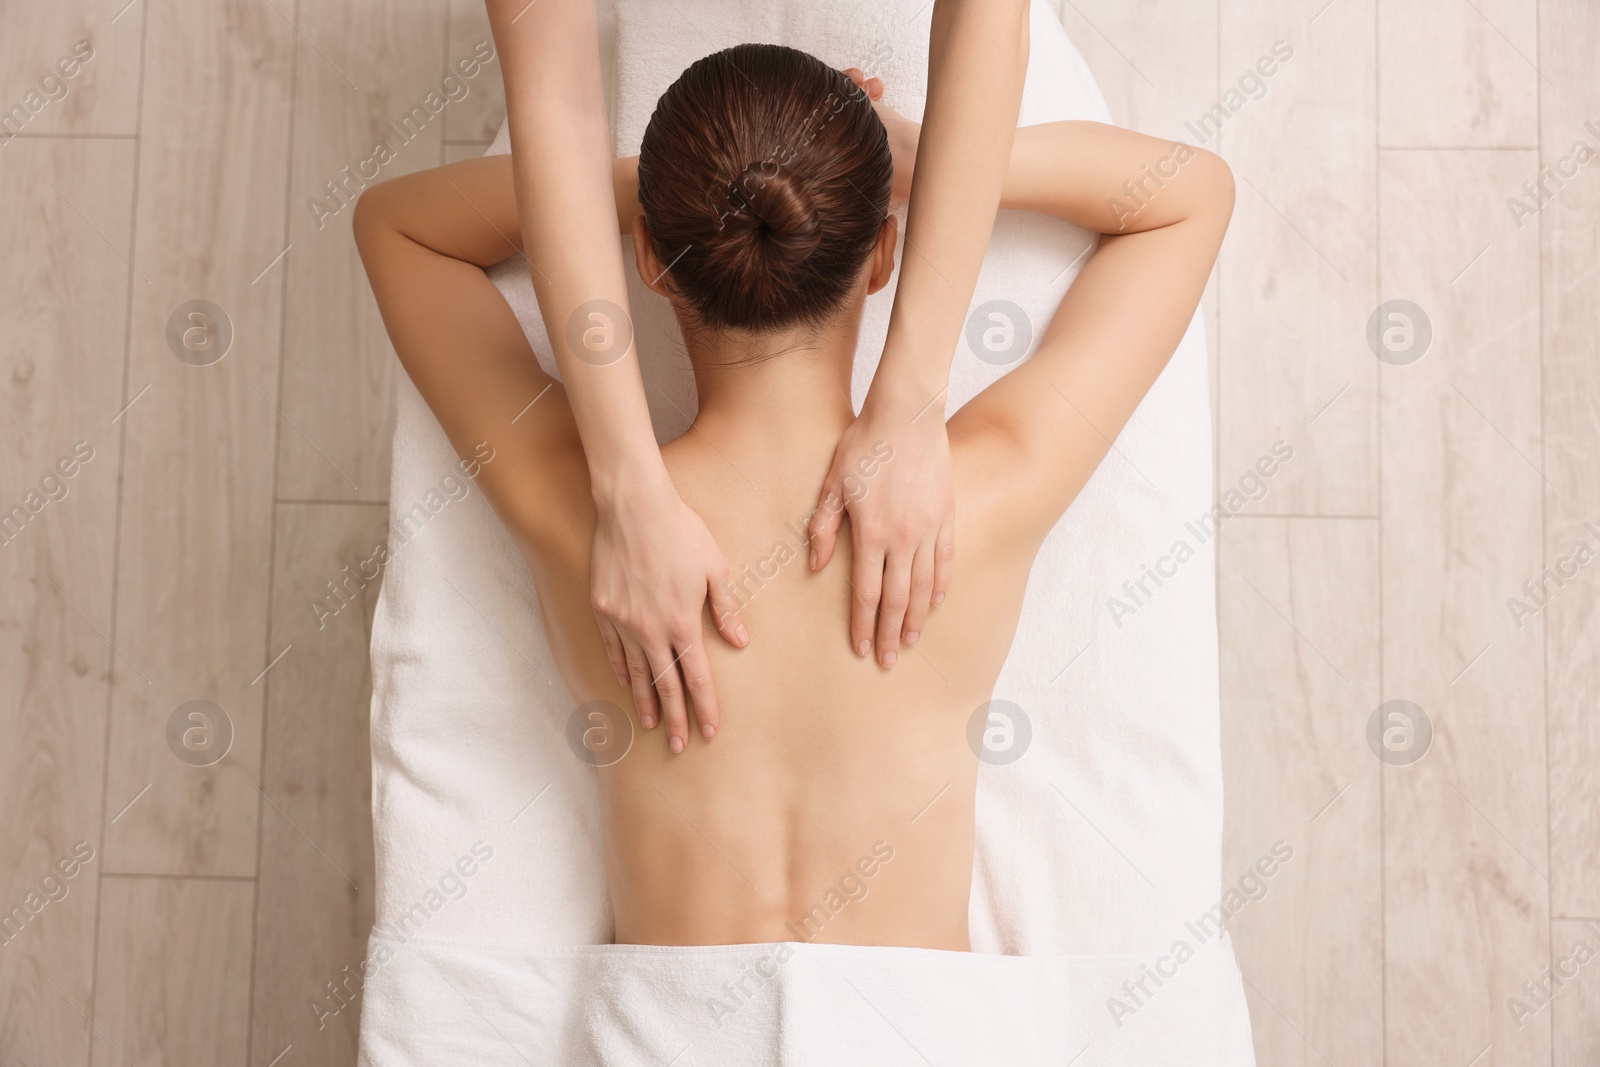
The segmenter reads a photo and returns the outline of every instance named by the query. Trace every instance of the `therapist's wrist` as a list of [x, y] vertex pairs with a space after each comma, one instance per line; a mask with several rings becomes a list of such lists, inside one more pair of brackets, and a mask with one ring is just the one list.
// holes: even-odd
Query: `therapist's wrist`
[[657, 501], [676, 496], [676, 490], [657, 451], [651, 447], [648, 455], [590, 468], [591, 493], [597, 509], [613, 516], [636, 510], [641, 502]]
[[894, 422], [914, 420], [941, 398], [948, 388], [948, 367], [909, 367], [891, 363], [892, 353], [887, 350], [864, 402], [862, 416]]

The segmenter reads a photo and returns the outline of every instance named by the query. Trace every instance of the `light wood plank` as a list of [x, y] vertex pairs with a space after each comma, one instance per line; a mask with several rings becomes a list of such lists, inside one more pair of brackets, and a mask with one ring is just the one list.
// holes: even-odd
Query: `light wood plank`
[[[503, 73], [497, 59], [470, 83], [470, 96], [451, 107], [446, 115], [445, 138], [452, 142], [492, 142], [506, 116]], [[481, 45], [494, 46], [483, 0], [449, 0], [449, 32], [448, 63], [452, 66], [463, 58], [472, 56]]]
[[[335, 5], [309, 5], [300, 16], [301, 28], [327, 58], [301, 43], [296, 72], [293, 167], [289, 221], [292, 248], [286, 261], [287, 280], [282, 408], [297, 429], [279, 434], [278, 495], [285, 498], [381, 501], [387, 498], [396, 362], [362, 270], [350, 231], [354, 200], [367, 184], [438, 165], [448, 112], [466, 102], [450, 102], [440, 88], [446, 19], [436, 5], [410, 0], [361, 0]], [[499, 78], [493, 66], [471, 81], [452, 82], [470, 92]]]
[[1265, 882], [1266, 895], [1229, 922], [1249, 994], [1258, 1063], [1280, 1065], [1381, 1063], [1383, 1050], [1380, 764], [1365, 742], [1365, 722], [1379, 701], [1379, 532], [1376, 520], [1261, 519], [1228, 524], [1221, 533], [1219, 594], [1226, 801], [1223, 877], [1237, 880], [1279, 839], [1295, 850], [1293, 858]]
[[[371, 685], [367, 654], [371, 618], [382, 576], [373, 552], [387, 541], [387, 509], [383, 506], [279, 505], [273, 600], [273, 645], [294, 647], [268, 683], [264, 787], [271, 800], [262, 827], [260, 902], [257, 920], [251, 1063], [264, 1067], [289, 1043], [310, 1062], [354, 1063], [360, 1008], [342, 1005], [359, 997], [367, 934], [373, 920], [374, 884], [368, 722]], [[339, 998], [325, 994], [329, 980], [342, 987]], [[324, 1004], [325, 1015], [309, 1009], [313, 998]], [[326, 592], [329, 581], [339, 588], [337, 597]]]
[[[1510, 225], [1503, 197], [1532, 166], [1533, 152], [1421, 151], [1381, 153], [1383, 291], [1410, 296], [1432, 321], [1433, 345], [1417, 363], [1382, 369], [1384, 700], [1405, 699], [1420, 705], [1435, 724], [1432, 750], [1417, 765], [1385, 768], [1387, 1062], [1394, 1067], [1469, 1061], [1492, 1044], [1492, 1064], [1549, 1064], [1549, 1018], [1516, 1029], [1504, 1005], [1522, 981], [1548, 963], [1548, 876], [1542, 622], [1509, 631], [1504, 601], [1541, 568], [1538, 231]], [[1490, 249], [1472, 268], [1451, 281], [1486, 245]]]
[[[105, 845], [108, 871], [251, 875], [255, 868], [261, 686], [252, 684], [268, 662], [266, 615], [274, 451], [277, 435], [292, 433], [276, 412], [282, 284], [270, 276], [251, 282], [283, 249], [293, 28], [273, 6], [231, 0], [214, 4], [150, 3], [143, 105], [129, 391], [152, 387], [127, 416], [115, 640], [146, 676], [118, 670], [114, 684], [107, 815], [150, 786]], [[230, 716], [235, 737], [225, 759], [204, 769], [179, 762], [165, 740], [173, 711], [192, 698], [214, 701]], [[181, 362], [167, 345], [166, 326], [174, 310], [196, 297], [214, 301], [232, 318], [233, 343], [225, 359], [204, 368]]]
[[103, 881], [95, 1022], [92, 1067], [119, 1067], [129, 1062], [174, 1067], [208, 1067], [246, 1062], [251, 917], [254, 909], [254, 886], [248, 881], [110, 877]]
[[[21, 140], [0, 150], [0, 202], [9, 206], [0, 227], [0, 293], [0, 362], [7, 384], [0, 392], [0, 626], [0, 814], [0, 1063], [42, 1063], [87, 1058], [89, 1028], [73, 1009], [87, 1009], [92, 975], [99, 856], [64, 879], [57, 866], [80, 840], [99, 853], [109, 672], [127, 672], [103, 636], [110, 626], [120, 436], [117, 424], [125, 348], [134, 147], [130, 141]], [[11, 917], [18, 904], [24, 907], [20, 924]], [[75, 473], [62, 478], [58, 461]]]
[[1218, 41], [1217, 9], [1188, 0], [1163, 0], [1134, 7], [1111, 0], [1062, 0], [1060, 17], [1069, 37], [1089, 65], [1116, 122], [1154, 136], [1195, 142], [1184, 130], [1184, 124], [1215, 102], [1217, 83], [1216, 57]]
[[1384, 0], [1378, 25], [1379, 133], [1383, 146], [1533, 147], [1537, 135], [1536, 0]]
[[[1593, 553], [1600, 553], [1600, 487], [1596, 457], [1600, 455], [1600, 359], [1596, 359], [1596, 340], [1600, 333], [1600, 187], [1600, 161], [1590, 161], [1538, 215], [1542, 255], [1545, 463], [1546, 563], [1557, 564], [1582, 540]], [[1552, 907], [1556, 915], [1600, 916], [1600, 723], [1594, 707], [1600, 679], [1600, 566], [1590, 562], [1567, 585], [1553, 586], [1544, 612], [1550, 736]], [[1560, 163], [1579, 139], [1600, 152], [1600, 82], [1593, 77], [1595, 57], [1600, 54], [1600, 9], [1581, 0], [1553, 0], [1542, 7], [1541, 65], [1565, 88], [1557, 93], [1542, 85], [1543, 161], [1570, 172], [1571, 163]]]
[[0, 9], [0, 144], [11, 134], [31, 135], [87, 134], [132, 136], [137, 130], [137, 112], [144, 13], [139, 5], [123, 11], [122, 2], [95, 5], [55, 3], [9, 4]]
[[[1220, 148], [1236, 172], [1237, 203], [1219, 269], [1222, 306], [1221, 442], [1217, 473], [1224, 484], [1238, 477], [1277, 439], [1291, 444], [1296, 454], [1275, 479], [1270, 495], [1250, 510], [1267, 514], [1373, 515], [1377, 504], [1376, 358], [1365, 342], [1365, 324], [1377, 301], [1372, 0], [1340, 0], [1317, 16], [1302, 3], [1228, 0], [1222, 4], [1221, 94], [1218, 103], [1227, 113], [1207, 147]], [[1193, 124], [1202, 135], [1217, 129], [1216, 119]]]
[[[1563, 973], [1577, 972], [1557, 989], [1544, 1011], [1552, 1016], [1553, 1040], [1553, 1067], [1588, 1067], [1600, 1061], [1600, 920], [1579, 921], [1561, 920], [1552, 923], [1552, 956]], [[1523, 1001], [1530, 1010], [1539, 1011], [1529, 996]], [[1579, 964], [1576, 959], [1580, 953], [1588, 957], [1587, 962]], [[1574, 952], [1581, 941], [1582, 948]]]

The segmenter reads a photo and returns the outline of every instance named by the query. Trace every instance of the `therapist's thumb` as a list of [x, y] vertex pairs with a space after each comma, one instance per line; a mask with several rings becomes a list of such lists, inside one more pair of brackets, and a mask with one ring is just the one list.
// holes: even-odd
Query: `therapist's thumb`
[[823, 569], [833, 556], [846, 508], [844, 498], [832, 476], [824, 484], [817, 504], [808, 523], [810, 543], [809, 566], [814, 571]]
[[731, 645], [741, 648], [749, 644], [749, 636], [740, 613], [741, 605], [733, 593], [729, 570], [725, 563], [708, 572], [707, 590], [713, 622], [720, 635]]

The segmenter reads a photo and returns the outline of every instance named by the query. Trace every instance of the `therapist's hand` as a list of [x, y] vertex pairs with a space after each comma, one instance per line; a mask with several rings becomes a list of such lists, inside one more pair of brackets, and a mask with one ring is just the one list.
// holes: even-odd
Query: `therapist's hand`
[[850, 517], [853, 555], [850, 642], [857, 654], [864, 656], [876, 646], [878, 663], [891, 668], [898, 660], [901, 641], [915, 645], [931, 610], [946, 598], [954, 562], [953, 492], [949, 443], [944, 421], [943, 392], [931, 397], [910, 393], [902, 399], [870, 394], [860, 415], [843, 434], [810, 524], [812, 570], [820, 570], [832, 559], [844, 514]]
[[[878, 663], [890, 668], [898, 661], [901, 642], [916, 644], [932, 607], [943, 601], [948, 590], [954, 562], [953, 492], [942, 390], [913, 384], [891, 385], [879, 376], [858, 419], [843, 434], [810, 524], [813, 571], [825, 567], [833, 557], [844, 515], [850, 516], [853, 556], [850, 643], [859, 656], [876, 648]], [[880, 102], [885, 84], [877, 77], [867, 78], [858, 67], [843, 71], [870, 98], [887, 134], [894, 167], [891, 205], [904, 204], [909, 199], [922, 127]]]
[[630, 686], [643, 728], [664, 721], [671, 751], [680, 753], [688, 743], [690, 704], [703, 737], [711, 738], [719, 724], [716, 692], [705, 651], [704, 605], [710, 600], [714, 625], [723, 639], [738, 648], [748, 644], [748, 636], [731, 593], [727, 561], [701, 518], [681, 500], [669, 480], [662, 477], [598, 501], [591, 567], [591, 596], [609, 659], [620, 684]]
[[857, 87], [866, 92], [874, 107], [875, 111], [885, 128], [893, 162], [893, 176], [891, 194], [891, 207], [905, 205], [909, 199], [922, 126], [882, 103], [881, 98], [885, 88], [883, 80], [877, 77], [868, 78], [861, 69], [852, 67], [842, 71]]

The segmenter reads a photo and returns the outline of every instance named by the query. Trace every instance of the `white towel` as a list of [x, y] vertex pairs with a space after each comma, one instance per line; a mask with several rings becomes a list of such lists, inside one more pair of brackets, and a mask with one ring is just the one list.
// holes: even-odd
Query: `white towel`
[[[1191, 1062], [1250, 1064], [1248, 1019], [1230, 946], [1200, 919], [1219, 905], [1222, 799], [1211, 507], [1211, 441], [1203, 328], [1197, 316], [1171, 362], [1037, 558], [1014, 644], [994, 695], [1020, 708], [1015, 736], [1031, 735], [1020, 758], [986, 762], [979, 775], [971, 933], [975, 952], [1056, 958], [1064, 974], [1091, 958], [1122, 957], [1134, 981], [1183, 941], [1211, 962], [1185, 971], [1205, 977], [1151, 999], [1082, 986], [1063, 1013], [1115, 1023], [1117, 1036], [1142, 1029], [1156, 1049], [1172, 1037], [1228, 1052]], [[570, 752], [563, 734], [573, 704], [553, 664], [525, 563], [478, 492], [400, 524], [456, 466], [448, 442], [408, 381], [401, 381], [391, 492], [393, 553], [373, 627], [373, 745], [379, 929], [413, 938], [368, 980], [363, 1021], [364, 1063], [421, 1063], [447, 1026], [450, 988], [489, 966], [480, 955], [605, 944], [611, 936], [593, 771]], [[612, 93], [617, 152], [634, 153], [658, 95], [693, 59], [740, 41], [779, 41], [886, 78], [888, 103], [916, 119], [925, 104], [928, 13], [921, 0], [869, 5], [834, 0], [746, 3], [735, 0], [618, 0]], [[1061, 221], [1002, 211], [972, 304], [1004, 299], [1023, 308], [1036, 342], [1089, 248], [1090, 235]], [[657, 435], [663, 442], [683, 432], [695, 411], [692, 378], [669, 307], [637, 280], [626, 245], [635, 333]], [[1023, 125], [1072, 117], [1109, 121], [1103, 98], [1051, 10], [1035, 2]], [[546, 370], [555, 373], [525, 267], [511, 262], [492, 270]], [[854, 383], [859, 404], [882, 349], [895, 282], [867, 303]], [[1008, 368], [980, 360], [964, 339], [955, 356], [947, 410], [953, 411]], [[555, 1004], [570, 996], [602, 996], [568, 950], [556, 979], [548, 962], [533, 968]], [[496, 1008], [496, 1025], [561, 1028], [565, 1009], [545, 1018], [526, 996]], [[494, 855], [469, 878], [444, 876], [481, 839]], [[1181, 541], [1189, 548], [1182, 563], [1149, 570]], [[752, 1008], [753, 1026], [779, 1027], [781, 1020]], [[411, 1028], [410, 1047], [378, 1024]], [[972, 979], [987, 983], [992, 964], [973, 964]], [[508, 150], [504, 128], [490, 153]]]
[[897, 1065], [956, 1067], [1213, 1067], [1250, 1063], [1247, 1021], [1232, 999], [1238, 982], [1230, 947], [1223, 939], [1174, 969], [1121, 1025], [1104, 1010], [1105, 1001], [1126, 996], [1121, 984], [1153, 967], [1157, 960], [1122, 956], [1006, 956], [800, 943], [701, 947], [609, 946], [461, 951], [454, 947], [414, 942], [400, 948], [413, 971], [445, 976], [447, 981], [397, 983], [363, 1007], [363, 1061], [370, 1064], [636, 1065], [686, 1067]]

